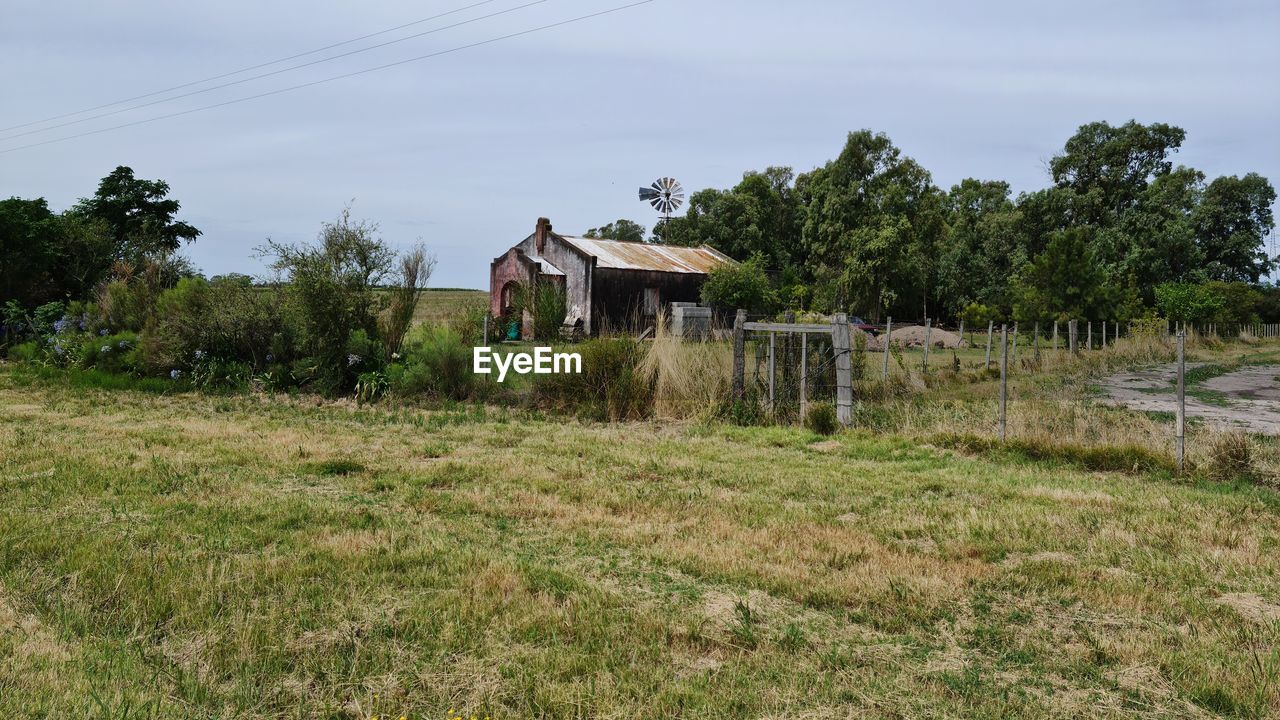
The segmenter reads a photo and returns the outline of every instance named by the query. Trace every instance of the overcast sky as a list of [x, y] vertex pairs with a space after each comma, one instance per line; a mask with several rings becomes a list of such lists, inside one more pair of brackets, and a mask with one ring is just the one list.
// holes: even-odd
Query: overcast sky
[[[636, 199], [636, 188], [667, 174], [693, 189], [734, 185], [744, 170], [784, 164], [805, 172], [837, 155], [850, 129], [883, 130], [945, 188], [966, 177], [1007, 179], [1017, 192], [1047, 185], [1046, 162], [1080, 124], [1095, 120], [1175, 123], [1188, 131], [1187, 143], [1175, 159], [1214, 176], [1258, 171], [1280, 184], [1279, 2], [854, 2], [847, 0], [658, 0], [610, 15], [279, 95], [0, 155], [0, 196], [44, 197], [58, 210], [93, 192], [98, 180], [119, 164], [170, 183], [185, 218], [205, 234], [184, 252], [207, 274], [263, 271], [253, 251], [265, 239], [307, 241], [351, 199], [356, 216], [378, 221], [387, 240], [407, 246], [420, 237], [440, 259], [433, 287], [487, 287], [489, 262], [548, 216], [559, 231], [575, 233], [625, 216], [652, 227], [655, 213]], [[5, 0], [0, 29], [0, 128], [35, 121], [255, 65], [463, 7], [480, 0], [391, 1], [331, 4], [303, 0], [180, 2], [153, 0]], [[626, 4], [630, 0], [547, 0], [532, 7], [330, 62], [167, 103], [22, 137], [35, 126], [0, 132], [2, 149], [182, 111], [474, 43]], [[468, 11], [298, 61], [315, 59], [521, 5], [531, 0], [496, 0]]]

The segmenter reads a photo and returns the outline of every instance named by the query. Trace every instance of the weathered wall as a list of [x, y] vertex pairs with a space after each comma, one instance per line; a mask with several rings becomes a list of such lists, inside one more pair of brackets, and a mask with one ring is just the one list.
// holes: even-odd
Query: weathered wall
[[701, 286], [706, 279], [706, 275], [596, 268], [592, 292], [592, 306], [597, 331], [605, 327], [616, 328], [633, 328], [643, 320], [644, 290], [655, 286], [659, 290], [659, 300], [662, 307], [672, 302], [698, 302]]
[[550, 233], [543, 248], [543, 257], [549, 262], [565, 274], [565, 285], [568, 310], [566, 324], [573, 324], [577, 318], [583, 318], [585, 332], [591, 333], [592, 299], [591, 289], [593, 280], [592, 267], [592, 259], [562, 240], [559, 236]]
[[530, 262], [518, 246], [508, 250], [505, 254], [494, 260], [491, 266], [490, 295], [490, 312], [495, 317], [500, 317], [505, 309], [502, 305], [502, 289], [510, 282], [530, 282], [533, 278], [533, 270]]

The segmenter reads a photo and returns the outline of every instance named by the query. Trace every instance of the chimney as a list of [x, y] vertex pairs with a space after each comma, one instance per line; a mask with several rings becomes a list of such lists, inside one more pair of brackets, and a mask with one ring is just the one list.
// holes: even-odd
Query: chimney
[[534, 236], [536, 252], [540, 257], [543, 253], [547, 237], [552, 231], [552, 225], [548, 218], [543, 217], [538, 219]]

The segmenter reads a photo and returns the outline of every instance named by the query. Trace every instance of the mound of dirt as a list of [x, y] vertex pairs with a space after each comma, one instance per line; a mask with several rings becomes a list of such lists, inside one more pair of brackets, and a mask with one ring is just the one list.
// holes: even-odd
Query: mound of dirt
[[[919, 348], [925, 346], [926, 328], [917, 324], [909, 326], [894, 327], [891, 333], [890, 342], [894, 345], [905, 348]], [[958, 334], [935, 327], [927, 331], [930, 347], [941, 349], [952, 349], [968, 347], [968, 342]], [[867, 338], [867, 349], [872, 350], [883, 350], [884, 337], [883, 332], [880, 336]]]

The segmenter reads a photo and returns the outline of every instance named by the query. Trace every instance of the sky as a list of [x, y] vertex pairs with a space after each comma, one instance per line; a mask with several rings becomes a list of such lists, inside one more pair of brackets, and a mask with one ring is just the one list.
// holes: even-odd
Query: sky
[[[883, 131], [945, 189], [967, 177], [1008, 180], [1017, 192], [1047, 186], [1047, 162], [1079, 125], [1095, 120], [1172, 123], [1188, 131], [1176, 160], [1213, 176], [1258, 172], [1280, 183], [1280, 95], [1275, 90], [1280, 63], [1280, 3], [1272, 1], [868, 2], [845, 0], [662, 0], [501, 40], [494, 39], [618, 7], [636, 0], [542, 0], [491, 0], [465, 11], [282, 64], [42, 124], [0, 131], [0, 196], [43, 197], [59, 211], [93, 192], [99, 179], [121, 164], [143, 178], [165, 180], [202, 237], [182, 251], [206, 274], [266, 272], [256, 250], [267, 239], [307, 243], [350, 202], [354, 216], [378, 222], [383, 238], [397, 247], [422, 242], [439, 258], [431, 286], [487, 288], [490, 261], [532, 232], [538, 216], [550, 217], [557, 231], [572, 234], [624, 217], [652, 227], [657, 213], [637, 199], [637, 189], [662, 176], [675, 176], [688, 190], [735, 185], [745, 171], [783, 164], [804, 172], [835, 158], [852, 129]], [[175, 3], [170, 0], [6, 0], [0, 30], [0, 128], [21, 125], [236, 71], [473, 5], [481, 0], [323, 2], [292, 0]], [[9, 149], [217, 104], [425, 55], [434, 57], [270, 96], [23, 149]], [[432, 30], [430, 34], [288, 72], [57, 128], [48, 128]]]

